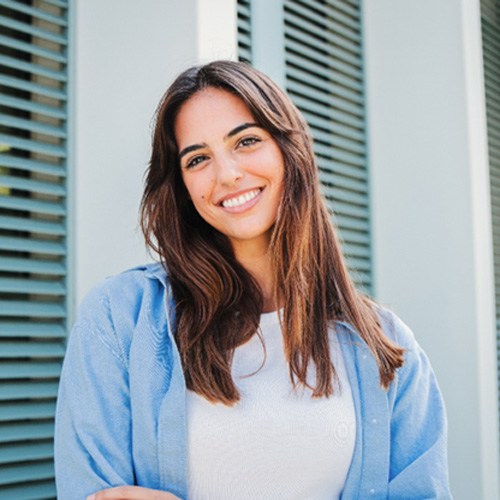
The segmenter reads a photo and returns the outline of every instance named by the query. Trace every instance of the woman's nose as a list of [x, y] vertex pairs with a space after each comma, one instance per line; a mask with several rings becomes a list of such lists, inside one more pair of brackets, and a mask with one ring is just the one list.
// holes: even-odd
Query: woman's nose
[[230, 154], [224, 154], [219, 156], [216, 160], [216, 170], [218, 182], [222, 185], [233, 186], [242, 178], [244, 173], [242, 168], [238, 161]]

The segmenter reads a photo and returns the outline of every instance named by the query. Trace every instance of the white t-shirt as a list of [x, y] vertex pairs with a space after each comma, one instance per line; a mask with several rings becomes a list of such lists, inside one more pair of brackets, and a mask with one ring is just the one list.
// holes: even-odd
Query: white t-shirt
[[[330, 332], [332, 359], [340, 381], [341, 391], [328, 398], [312, 399], [310, 389], [293, 389], [285, 356], [282, 336], [277, 311], [261, 315], [260, 327], [265, 345], [266, 356], [260, 338], [256, 334], [246, 343], [235, 350], [232, 368], [233, 377], [241, 395], [241, 402], [231, 407], [211, 402], [188, 390], [187, 407], [189, 500], [257, 500], [304, 499], [324, 500], [338, 499], [342, 491], [352, 458], [355, 441], [355, 414], [351, 391], [340, 349], [334, 335]], [[308, 381], [314, 382], [314, 367], [310, 364]]]

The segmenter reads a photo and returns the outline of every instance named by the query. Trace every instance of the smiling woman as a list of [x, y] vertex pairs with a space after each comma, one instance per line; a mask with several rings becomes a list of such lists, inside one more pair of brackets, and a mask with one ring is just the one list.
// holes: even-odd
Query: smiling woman
[[142, 224], [147, 243], [158, 253], [160, 263], [132, 269], [97, 286], [87, 297], [71, 335], [61, 381], [56, 428], [56, 470], [59, 498], [125, 498], [254, 499], [449, 498], [446, 455], [446, 424], [441, 396], [429, 362], [407, 327], [396, 316], [356, 290], [350, 278], [320, 190], [310, 134], [305, 121], [286, 95], [267, 77], [244, 63], [218, 61], [186, 70], [170, 86], [158, 107], [151, 159], [142, 204]]

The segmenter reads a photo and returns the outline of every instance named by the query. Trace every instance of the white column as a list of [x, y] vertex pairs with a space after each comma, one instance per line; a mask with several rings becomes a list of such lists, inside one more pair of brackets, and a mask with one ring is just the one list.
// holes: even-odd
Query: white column
[[285, 61], [285, 41], [283, 11], [283, 0], [252, 0], [251, 5], [251, 29], [252, 51], [252, 65], [266, 74], [274, 80], [280, 87], [284, 89], [286, 84]]
[[229, 59], [238, 60], [237, 31], [237, 0], [197, 0], [198, 43], [197, 44], [199, 62], [207, 62], [217, 59]]
[[449, 450], [451, 483], [456, 500], [499, 498], [499, 467], [495, 320], [490, 205], [479, 4], [478, 0], [416, 0], [412, 1], [368, 0], [364, 2], [364, 22], [369, 155], [371, 181], [374, 278], [377, 298], [394, 309], [413, 329], [419, 341], [430, 356], [444, 394], [449, 416]]
[[151, 0], [140, 2], [116, 0], [73, 1], [74, 49], [72, 55], [72, 80], [71, 129], [73, 149], [72, 175], [74, 216], [70, 223], [73, 229], [75, 304], [79, 303], [90, 287], [106, 276], [152, 259], [146, 254], [138, 224], [138, 210], [143, 184], [143, 175], [149, 159], [152, 121], [157, 104], [168, 85], [179, 72], [191, 65], [217, 58], [235, 58], [237, 54], [236, 2], [232, 0]]

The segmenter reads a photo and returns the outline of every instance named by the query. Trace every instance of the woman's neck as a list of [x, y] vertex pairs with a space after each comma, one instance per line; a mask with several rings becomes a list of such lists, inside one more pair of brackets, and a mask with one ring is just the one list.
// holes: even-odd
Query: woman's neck
[[280, 306], [276, 302], [274, 295], [274, 286], [273, 281], [274, 275], [271, 257], [269, 251], [269, 245], [256, 245], [252, 246], [246, 245], [245, 246], [233, 245], [235, 256], [238, 261], [252, 276], [257, 282], [261, 290], [263, 301], [263, 312], [268, 312], [276, 310]]

